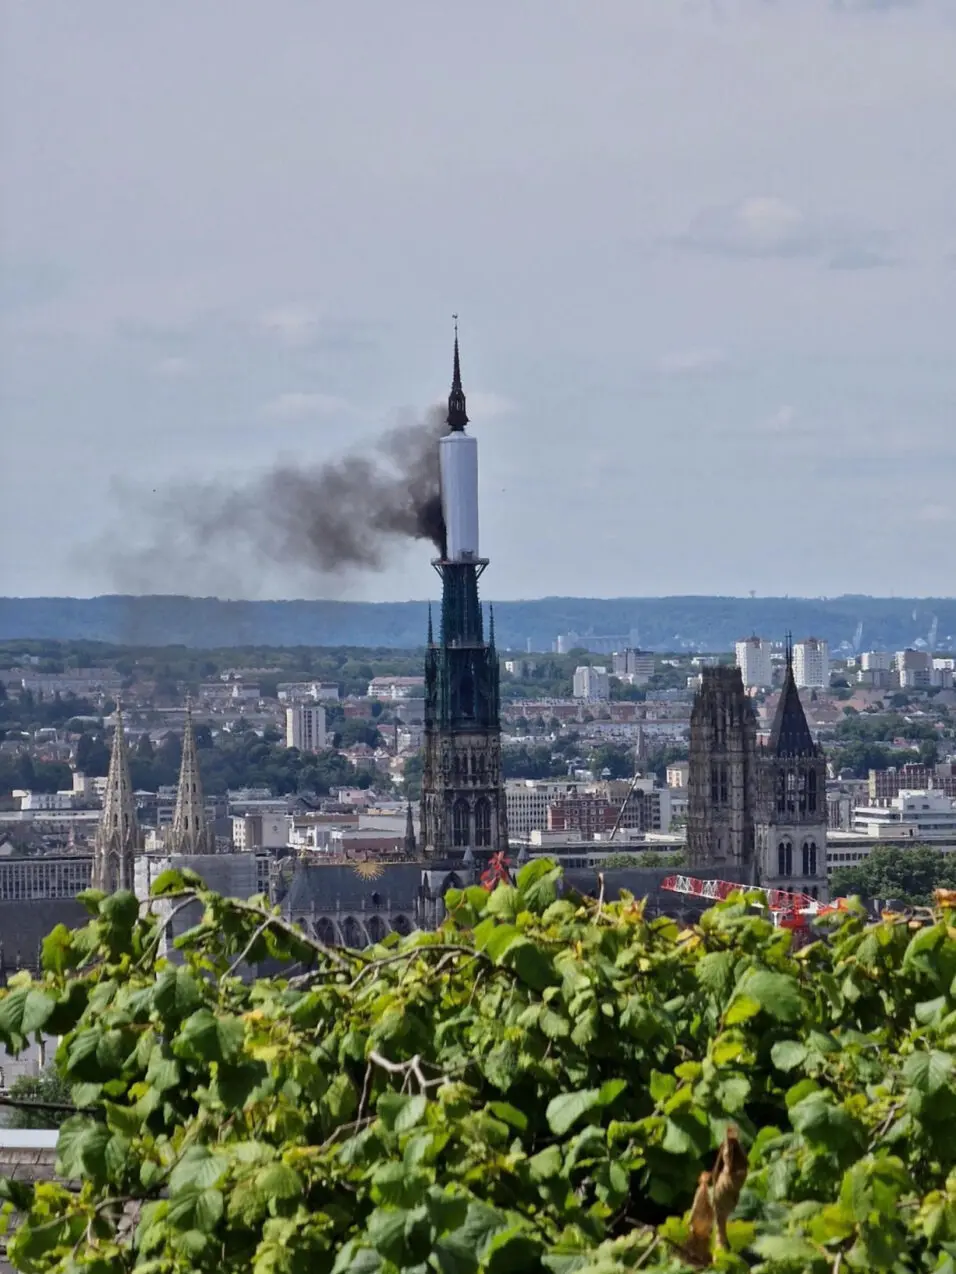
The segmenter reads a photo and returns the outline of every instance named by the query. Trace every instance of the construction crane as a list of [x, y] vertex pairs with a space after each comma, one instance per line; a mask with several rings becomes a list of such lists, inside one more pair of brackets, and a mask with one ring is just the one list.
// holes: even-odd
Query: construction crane
[[681, 874], [666, 877], [660, 886], [663, 890], [710, 901], [721, 901], [736, 892], [758, 893], [762, 895], [775, 925], [792, 931], [804, 941], [809, 934], [809, 921], [819, 915], [846, 909], [846, 899], [838, 899], [831, 903], [824, 903], [808, 894], [780, 889], [767, 889], [719, 879], [703, 879]]
[[504, 852], [497, 852], [492, 855], [488, 866], [481, 876], [480, 881], [481, 885], [490, 892], [500, 883], [508, 884], [512, 883], [508, 860]]

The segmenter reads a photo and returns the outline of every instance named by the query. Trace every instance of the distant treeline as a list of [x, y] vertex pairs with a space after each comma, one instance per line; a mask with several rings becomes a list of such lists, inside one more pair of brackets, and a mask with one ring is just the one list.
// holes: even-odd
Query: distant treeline
[[[956, 638], [956, 599], [911, 599], [850, 596], [820, 598], [677, 597], [619, 599], [552, 598], [494, 603], [498, 640], [501, 649], [547, 651], [559, 633], [636, 636], [643, 647], [660, 651], [687, 649], [728, 650], [736, 640], [753, 632], [772, 638], [815, 636], [826, 639], [834, 650], [845, 643], [863, 648], [899, 649], [933, 638], [938, 649], [951, 648]], [[427, 602], [375, 603], [324, 601], [239, 601], [171, 596], [105, 596], [93, 598], [0, 598], [0, 640], [19, 638], [89, 639], [131, 646], [182, 645], [195, 648], [238, 646], [357, 646], [411, 649], [422, 645], [427, 627]]]

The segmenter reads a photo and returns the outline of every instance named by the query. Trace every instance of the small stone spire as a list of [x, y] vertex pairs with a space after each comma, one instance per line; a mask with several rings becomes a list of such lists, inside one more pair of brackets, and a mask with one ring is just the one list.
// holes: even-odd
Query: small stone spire
[[430, 602], [428, 608], [427, 644], [430, 646], [434, 644], [433, 622], [432, 609]]
[[404, 840], [404, 851], [407, 858], [414, 859], [417, 855], [417, 845], [414, 827], [413, 815], [411, 802], [408, 802], [406, 812], [406, 824]]
[[495, 646], [495, 628], [494, 609], [493, 605], [489, 604], [489, 644], [493, 649]]
[[171, 833], [166, 845], [173, 853], [194, 855], [213, 852], [212, 840], [206, 818], [204, 799], [199, 769], [191, 709], [191, 704], [187, 700], [182, 749], [182, 757], [176, 805]]
[[134, 855], [139, 847], [139, 832], [133, 791], [130, 777], [128, 754], [121, 708], [117, 702], [115, 717], [116, 722], [108, 777], [102, 812], [95, 837], [92, 877], [92, 886], [107, 893], [134, 889]]
[[466, 402], [461, 379], [458, 334], [458, 316], [454, 314], [455, 327], [453, 369], [453, 381], [448, 400], [448, 408], [447, 423], [451, 432], [463, 432], [468, 424], [468, 419], [466, 411]]

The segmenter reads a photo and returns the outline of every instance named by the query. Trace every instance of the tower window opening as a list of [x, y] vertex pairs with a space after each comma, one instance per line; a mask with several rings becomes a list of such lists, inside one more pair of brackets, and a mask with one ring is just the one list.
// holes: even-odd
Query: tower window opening
[[477, 802], [475, 808], [475, 844], [479, 847], [487, 847], [491, 845], [491, 807], [488, 798], [480, 798]]
[[815, 813], [817, 809], [817, 776], [815, 770], [810, 769], [807, 774], [807, 806], [808, 812]]
[[815, 842], [804, 842], [802, 849], [802, 859], [803, 875], [808, 876], [815, 876], [817, 871], [817, 848]]
[[791, 877], [793, 873], [793, 854], [792, 845], [788, 842], [783, 841], [778, 844], [778, 875], [782, 877]]
[[460, 799], [455, 801], [453, 808], [452, 827], [452, 834], [453, 844], [457, 847], [467, 846], [469, 842], [469, 811], [467, 801]]

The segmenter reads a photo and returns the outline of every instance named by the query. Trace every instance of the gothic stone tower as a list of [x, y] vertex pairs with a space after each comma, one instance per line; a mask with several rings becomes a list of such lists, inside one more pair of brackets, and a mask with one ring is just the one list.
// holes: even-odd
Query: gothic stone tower
[[103, 808], [95, 836], [91, 886], [107, 893], [134, 889], [134, 854], [139, 848], [139, 830], [129, 769], [128, 755], [121, 709], [117, 704], [115, 730]]
[[442, 581], [441, 628], [436, 643], [430, 617], [425, 670], [425, 757], [422, 788], [421, 837], [425, 857], [476, 860], [507, 848], [507, 821], [501, 759], [499, 670], [492, 621], [487, 642], [477, 584], [488, 563], [478, 553], [477, 454], [476, 441], [465, 432], [468, 421], [461, 379], [456, 326], [453, 381], [448, 403], [448, 432], [440, 441], [442, 503], [447, 540], [442, 556], [433, 563]]
[[703, 667], [700, 687], [692, 708], [690, 731], [688, 832], [688, 864], [691, 869], [716, 869], [727, 865], [753, 872], [756, 868], [754, 853], [756, 788], [756, 717], [751, 703], [745, 692], [740, 670], [734, 666]]
[[758, 809], [756, 827], [756, 844], [762, 885], [809, 893], [825, 900], [827, 895], [826, 844], [826, 761], [821, 749], [812, 738], [794, 678], [791, 646], [788, 638], [786, 675], [767, 746], [758, 750]]
[[192, 855], [215, 852], [215, 843], [206, 816], [191, 710], [187, 703], [183, 740], [181, 768], [174, 817], [167, 845], [175, 854]]

